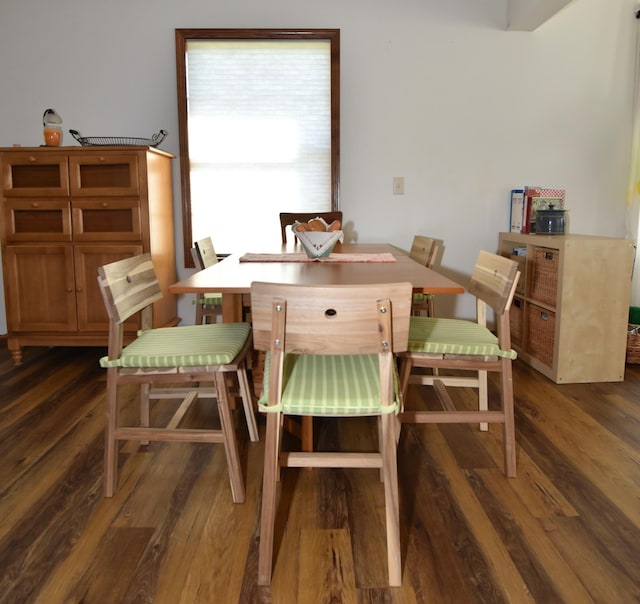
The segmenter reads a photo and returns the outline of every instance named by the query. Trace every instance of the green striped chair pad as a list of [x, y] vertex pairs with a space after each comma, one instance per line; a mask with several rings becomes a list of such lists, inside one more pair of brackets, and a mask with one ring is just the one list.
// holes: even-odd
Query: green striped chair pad
[[204, 293], [201, 297], [197, 297], [192, 303], [197, 304], [208, 306], [220, 306], [222, 303], [222, 294], [218, 293]]
[[400, 397], [397, 375], [394, 375], [395, 402], [391, 405], [381, 406], [379, 382], [379, 364], [378, 355], [301, 355], [289, 354], [285, 355], [283, 370], [283, 389], [280, 405], [268, 406], [270, 353], [266, 353], [263, 392], [259, 402], [259, 409], [264, 412], [281, 412], [287, 415], [341, 416], [362, 415], [374, 415], [397, 412], [400, 406]]
[[232, 362], [243, 348], [250, 333], [250, 323], [221, 323], [215, 324], [160, 328], [139, 332], [137, 339], [122, 350], [121, 358], [110, 360], [105, 356], [100, 359], [100, 365], [104, 367], [157, 368], [182, 367], [190, 367], [227, 364]]
[[411, 353], [421, 353], [503, 357], [513, 359], [518, 355], [514, 350], [503, 350], [499, 347], [497, 337], [487, 328], [472, 321], [426, 317], [410, 317], [409, 339], [407, 351]]
[[413, 295], [413, 299], [414, 303], [418, 303], [433, 299], [434, 295], [433, 294], [419, 293], [414, 293]]

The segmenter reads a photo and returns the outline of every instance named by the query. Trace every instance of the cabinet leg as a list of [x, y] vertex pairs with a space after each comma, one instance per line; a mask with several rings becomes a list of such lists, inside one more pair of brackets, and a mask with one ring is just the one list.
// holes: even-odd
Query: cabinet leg
[[10, 343], [9, 345], [9, 349], [11, 353], [12, 359], [15, 365], [17, 366], [22, 364], [22, 349], [18, 346], [17, 348], [13, 348]]

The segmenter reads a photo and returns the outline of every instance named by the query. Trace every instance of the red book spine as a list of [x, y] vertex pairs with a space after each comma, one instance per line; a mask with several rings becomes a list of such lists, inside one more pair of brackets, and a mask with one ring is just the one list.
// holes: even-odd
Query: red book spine
[[538, 187], [525, 187], [524, 211], [523, 222], [523, 228], [522, 233], [529, 234], [531, 231], [531, 222], [533, 210], [533, 198], [539, 195]]

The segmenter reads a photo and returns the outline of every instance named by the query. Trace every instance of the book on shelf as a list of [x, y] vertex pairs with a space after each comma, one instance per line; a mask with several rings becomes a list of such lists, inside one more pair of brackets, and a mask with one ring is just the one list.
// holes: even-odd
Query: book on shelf
[[524, 189], [512, 189], [511, 194], [510, 219], [510, 232], [515, 232], [520, 233], [522, 229], [524, 202]]

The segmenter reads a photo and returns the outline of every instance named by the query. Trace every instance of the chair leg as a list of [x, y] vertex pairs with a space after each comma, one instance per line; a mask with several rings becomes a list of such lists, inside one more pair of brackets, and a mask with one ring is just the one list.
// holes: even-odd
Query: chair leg
[[427, 298], [426, 304], [427, 308], [427, 316], [430, 317], [435, 317], [435, 303], [434, 296], [432, 295]]
[[[478, 391], [479, 401], [479, 410], [484, 411], [488, 411], [488, 372], [485, 370], [480, 370], [478, 373], [478, 385], [479, 393]], [[480, 431], [488, 431], [488, 423], [484, 422], [480, 422]]]
[[118, 456], [118, 442], [115, 437], [115, 431], [118, 424], [118, 408], [117, 399], [118, 393], [116, 368], [109, 368], [107, 378], [105, 442], [103, 489], [104, 497], [112, 497], [115, 492], [117, 484]]
[[266, 429], [261, 516], [258, 570], [258, 584], [263, 586], [270, 585], [273, 565], [273, 553], [276, 507], [277, 482], [279, 473], [278, 461], [281, 419], [278, 413], [268, 413], [266, 419]]
[[[144, 427], [150, 427], [150, 384], [142, 384], [140, 388], [140, 425]], [[141, 440], [141, 445], [149, 445], [149, 440]]]
[[514, 406], [513, 385], [511, 360], [507, 359], [503, 359], [502, 363], [501, 380], [501, 401], [505, 419], [503, 426], [504, 452], [505, 460], [505, 472], [508, 477], [516, 477], [516, 446], [515, 429]]
[[195, 325], [201, 325], [203, 322], [203, 301], [200, 296], [197, 296], [195, 302], [196, 306]]
[[251, 393], [246, 368], [244, 365], [237, 371], [238, 380], [248, 430], [251, 442], [257, 442], [259, 439], [258, 431]]
[[411, 358], [408, 356], [403, 356], [400, 361], [399, 384], [400, 389], [402, 394], [403, 401], [406, 401], [408, 390], [409, 382], [413, 364]]
[[381, 446], [384, 481], [386, 524], [389, 583], [390, 586], [401, 586], [402, 578], [399, 515], [398, 479], [397, 472], [397, 452], [394, 422], [396, 418], [392, 413], [381, 416], [382, 436]]
[[217, 395], [217, 401], [221, 426], [224, 437], [224, 443], [232, 494], [232, 498], [235, 503], [243, 503], [245, 499], [245, 489], [235, 432], [229, 404], [229, 395], [225, 379], [225, 374], [221, 372], [215, 372], [215, 380]]

